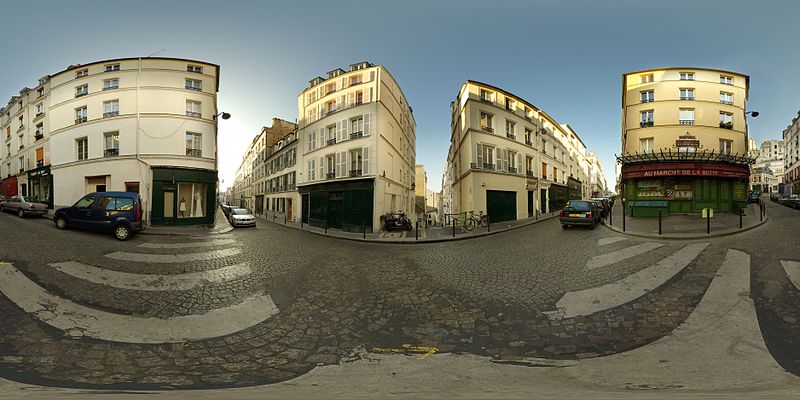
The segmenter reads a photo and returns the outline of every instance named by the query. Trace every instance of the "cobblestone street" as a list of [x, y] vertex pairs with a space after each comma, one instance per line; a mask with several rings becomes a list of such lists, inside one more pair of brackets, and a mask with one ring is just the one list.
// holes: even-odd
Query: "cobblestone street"
[[[765, 363], [800, 375], [796, 337], [800, 327], [800, 294], [795, 274], [800, 256], [798, 247], [781, 245], [770, 238], [787, 237], [800, 219], [800, 212], [769, 203], [770, 223], [738, 235], [711, 239], [669, 241], [627, 237], [605, 228], [561, 230], [555, 219], [490, 236], [461, 241], [411, 245], [364, 243], [325, 237], [270, 223], [222, 234], [171, 236], [140, 235], [121, 243], [106, 235], [71, 230], [57, 231], [50, 220], [0, 215], [0, 229], [28, 239], [3, 243], [0, 290], [0, 377], [27, 384], [76, 388], [143, 390], [225, 388], [272, 384], [297, 378], [323, 366], [359, 365], [369, 360], [404, 355], [421, 365], [429, 358], [440, 364], [443, 354], [484, 359], [487, 364], [522, 368], [541, 363], [594, 363], [599, 371], [614, 358], [649, 348], [666, 336], [679, 347], [696, 338], [694, 327], [731, 314], [726, 311], [694, 312], [714, 281], [738, 272], [744, 289], [736, 293], [754, 299], [756, 321], [745, 313], [741, 320], [754, 326], [762, 345]], [[753, 363], [747, 354], [730, 362]]]

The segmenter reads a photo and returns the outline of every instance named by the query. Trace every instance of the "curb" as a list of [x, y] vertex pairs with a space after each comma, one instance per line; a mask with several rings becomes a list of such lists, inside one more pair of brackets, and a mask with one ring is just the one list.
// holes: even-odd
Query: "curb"
[[716, 238], [730, 236], [748, 231], [763, 225], [769, 221], [769, 217], [765, 217], [763, 220], [753, 225], [739, 229], [722, 231], [720, 232], [708, 234], [690, 234], [686, 235], [682, 234], [665, 234], [661, 235], [655, 234], [638, 233], [627, 231], [623, 232], [619, 227], [607, 225], [604, 220], [602, 224], [608, 229], [624, 235], [643, 238], [656, 239], [681, 240], [694, 240], [708, 238]]
[[441, 238], [414, 240], [392, 240], [355, 238], [339, 236], [293, 227], [275, 222], [274, 223], [264, 218], [265, 222], [285, 227], [326, 237], [359, 242], [377, 243], [386, 244], [426, 244], [465, 240], [489, 236], [518, 229], [532, 225], [558, 217], [558, 215], [553, 215], [516, 226], [499, 230], [471, 235]]

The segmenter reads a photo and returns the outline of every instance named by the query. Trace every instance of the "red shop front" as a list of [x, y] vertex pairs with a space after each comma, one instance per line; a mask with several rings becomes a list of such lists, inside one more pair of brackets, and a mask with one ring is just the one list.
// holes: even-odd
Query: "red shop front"
[[11, 176], [2, 180], [2, 195], [9, 197], [18, 195], [18, 184], [16, 176]]

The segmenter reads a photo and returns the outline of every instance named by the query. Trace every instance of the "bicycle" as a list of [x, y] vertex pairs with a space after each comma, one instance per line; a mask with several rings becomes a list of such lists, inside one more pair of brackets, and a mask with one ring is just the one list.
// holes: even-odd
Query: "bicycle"
[[[488, 215], [484, 215], [480, 210], [477, 218], [474, 214], [474, 210], [462, 212], [462, 225], [465, 230], [470, 231], [476, 227], [488, 227]], [[469, 217], [467, 217], [467, 213], [469, 213]]]

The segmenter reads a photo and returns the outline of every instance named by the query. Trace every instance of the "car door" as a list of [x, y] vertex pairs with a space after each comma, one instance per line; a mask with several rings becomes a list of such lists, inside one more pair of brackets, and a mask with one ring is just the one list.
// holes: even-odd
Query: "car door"
[[112, 223], [117, 213], [116, 211], [116, 201], [114, 197], [105, 195], [102, 195], [97, 197], [94, 204], [89, 213], [88, 224], [91, 229], [103, 231], [112, 231]]
[[19, 207], [20, 203], [20, 199], [18, 196], [14, 196], [9, 199], [5, 204], [4, 202], [4, 209], [16, 213]]
[[89, 227], [90, 213], [95, 202], [96, 196], [95, 194], [90, 194], [85, 196], [73, 205], [68, 211], [69, 223], [73, 226], [81, 228], [85, 228]]

